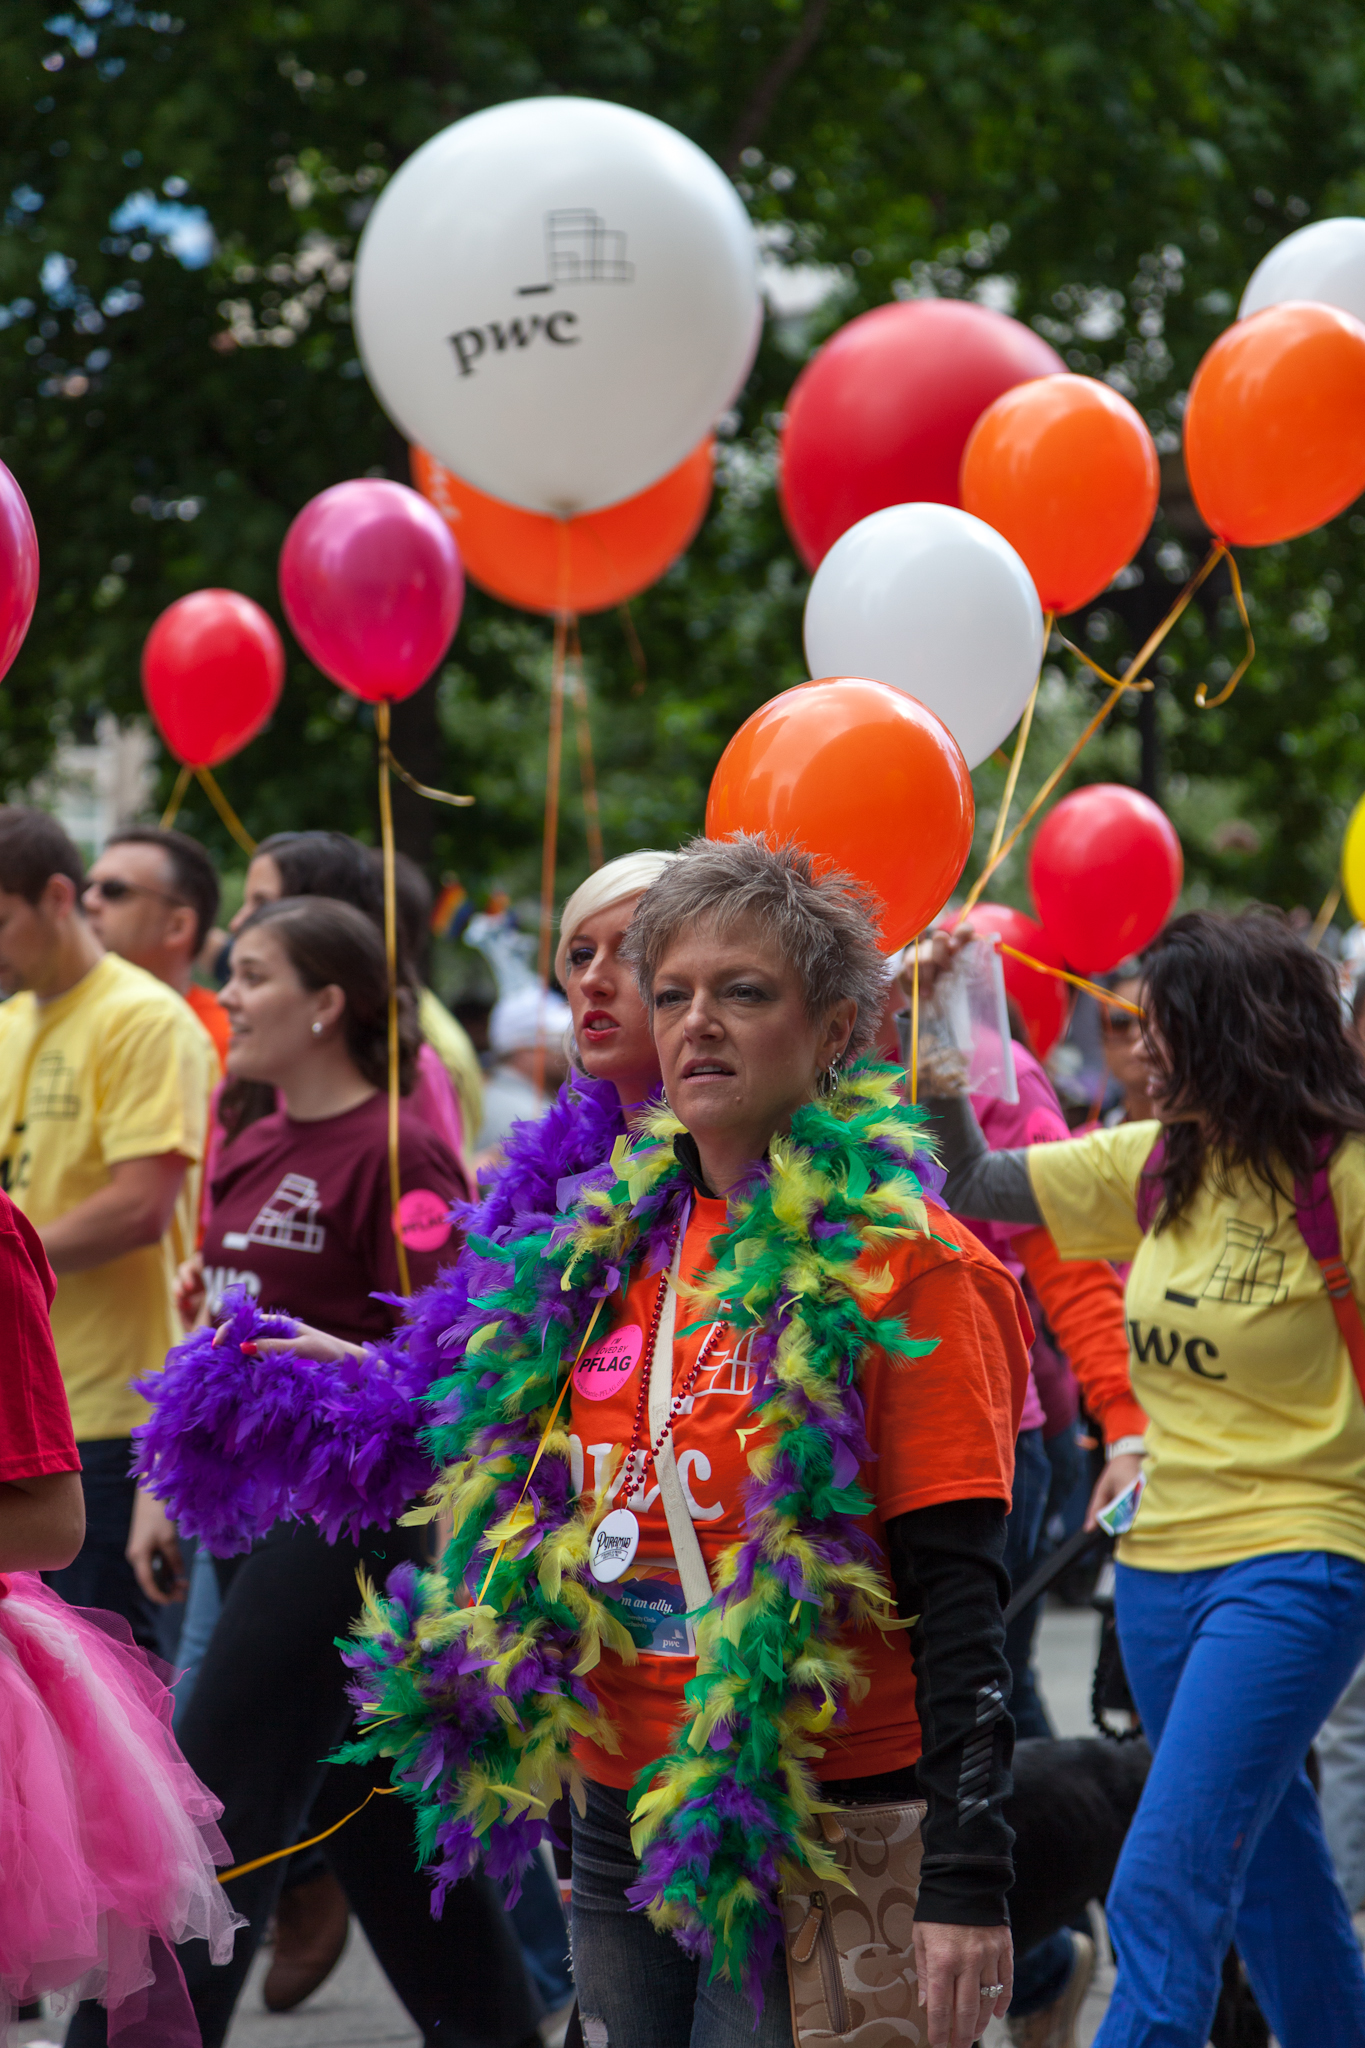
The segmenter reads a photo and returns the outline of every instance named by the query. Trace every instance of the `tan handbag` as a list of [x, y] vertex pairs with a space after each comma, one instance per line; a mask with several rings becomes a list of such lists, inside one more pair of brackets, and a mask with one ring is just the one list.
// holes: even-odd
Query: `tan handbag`
[[913, 1801], [844, 1808], [819, 1816], [824, 1837], [853, 1888], [840, 1885], [783, 1892], [783, 1906], [793, 2037], [797, 2048], [837, 2042], [852, 2048], [892, 2048], [892, 2044], [924, 2044], [927, 2039], [926, 2016], [919, 2004], [913, 1940], [913, 1924], [919, 1884], [925, 1802]]
[[[851, 1883], [784, 1892], [782, 1900], [795, 2048], [838, 2042], [853, 2048], [892, 2048], [895, 2043], [921, 2048], [928, 2038], [924, 2012], [919, 2005], [913, 1941], [913, 1921], [919, 1885], [924, 1801], [839, 1808], [819, 1815], [823, 1836]], [[711, 1581], [681, 1489], [670, 1433], [655, 1458], [656, 1474], [687, 1607], [697, 1609], [711, 1596]], [[650, 1431], [656, 1438], [666, 1422], [672, 1394], [672, 1357], [680, 1247], [676, 1251], [653, 1353], [648, 1363]]]

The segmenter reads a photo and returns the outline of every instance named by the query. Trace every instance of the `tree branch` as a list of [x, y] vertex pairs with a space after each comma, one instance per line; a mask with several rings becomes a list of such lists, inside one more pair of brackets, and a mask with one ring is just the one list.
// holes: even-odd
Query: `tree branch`
[[765, 127], [783, 90], [810, 53], [819, 37], [829, 8], [830, 0], [808, 0], [801, 22], [794, 36], [765, 73], [739, 119], [722, 162], [724, 170], [733, 177], [738, 169], [742, 152], [754, 143]]

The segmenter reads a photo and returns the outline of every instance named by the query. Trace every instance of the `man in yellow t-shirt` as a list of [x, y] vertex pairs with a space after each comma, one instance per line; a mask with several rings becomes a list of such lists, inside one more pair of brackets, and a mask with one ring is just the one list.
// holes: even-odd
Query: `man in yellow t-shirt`
[[0, 1007], [0, 1183], [38, 1229], [59, 1283], [51, 1321], [83, 1466], [88, 1534], [78, 1559], [49, 1582], [72, 1603], [108, 1608], [125, 1616], [144, 1645], [155, 1647], [154, 1617], [125, 1556], [136, 1490], [128, 1474], [131, 1430], [148, 1412], [129, 1382], [160, 1367], [179, 1334], [171, 1292], [176, 1263], [193, 1248], [214, 1056], [206, 1034], [181, 998], [146, 972], [104, 951], [81, 914], [82, 869], [78, 851], [58, 824], [40, 811], [0, 806], [0, 981], [12, 998]]

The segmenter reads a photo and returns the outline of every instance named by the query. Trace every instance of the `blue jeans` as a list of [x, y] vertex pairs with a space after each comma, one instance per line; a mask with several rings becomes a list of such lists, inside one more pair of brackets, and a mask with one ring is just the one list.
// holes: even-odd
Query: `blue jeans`
[[557, 2009], [567, 2001], [575, 1988], [569, 1964], [569, 1937], [558, 1887], [538, 1852], [524, 1874], [517, 1904], [508, 1908], [508, 1915], [517, 1936], [528, 1973], [549, 2012]]
[[1216, 2004], [1223, 1956], [1234, 1941], [1263, 2012], [1282, 2048], [1358, 2048], [1365, 2039], [1365, 1975], [1343, 1895], [1332, 1871], [1317, 1801], [1302, 1765], [1309, 1746], [1365, 1649], [1365, 1565], [1333, 1553], [1307, 1551], [1258, 1557], [1218, 1569], [1179, 1573], [1117, 1567], [1116, 1612], [1125, 1667], [1155, 1759], [1106, 1902], [1119, 1975], [1095, 2048], [1204, 2048]]
[[[145, 1649], [170, 1658], [175, 1646], [159, 1625], [159, 1612], [142, 1592], [126, 1553], [137, 1482], [130, 1476], [131, 1440], [126, 1438], [78, 1442], [87, 1528], [81, 1550], [69, 1566], [43, 1575], [48, 1586], [71, 1605], [103, 1609], [121, 1616], [130, 1624], [136, 1642]], [[172, 1625], [178, 1624], [182, 1610], [177, 1604]]]
[[[194, 1542], [192, 1555], [187, 1560], [189, 1583], [176, 1659], [178, 1675], [173, 1690], [175, 1703], [174, 1716], [177, 1723], [186, 1710], [222, 1606], [221, 1595], [213, 1557], [200, 1545]], [[182, 1550], [187, 1553], [193, 1540], [181, 1538]]]
[[764, 2006], [757, 2028], [751, 2003], [726, 1981], [706, 1982], [708, 1967], [687, 1956], [669, 1934], [657, 1932], [644, 1915], [631, 1909], [624, 1892], [637, 1878], [639, 1865], [631, 1849], [626, 1791], [587, 1782], [585, 1815], [574, 1814], [572, 1892], [573, 1964], [585, 2048], [793, 2048], [785, 1960], [782, 1951], [764, 1983]]

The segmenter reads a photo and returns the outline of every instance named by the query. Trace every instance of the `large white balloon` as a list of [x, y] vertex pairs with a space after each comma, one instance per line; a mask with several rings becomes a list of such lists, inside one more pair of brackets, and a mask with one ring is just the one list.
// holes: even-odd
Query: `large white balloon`
[[1365, 321], [1365, 218], [1345, 216], [1321, 220], [1299, 229], [1279, 242], [1255, 268], [1241, 298], [1239, 319], [1286, 301], [1303, 300], [1329, 304]]
[[630, 108], [583, 98], [549, 97], [506, 103], [461, 120], [426, 142], [385, 186], [366, 225], [357, 256], [353, 312], [364, 366], [377, 395], [404, 434], [472, 485], [541, 514], [570, 515], [634, 496], [674, 468], [701, 441], [741, 388], [757, 346], [761, 315], [752, 227], [732, 185], [709, 156], [669, 126]]
[[845, 532], [824, 557], [811, 584], [804, 615], [804, 644], [812, 677], [847, 675], [881, 681], [911, 695], [935, 713], [950, 730], [972, 768], [988, 758], [1017, 723], [1037, 676], [1043, 648], [1042, 611], [1032, 579], [1013, 546], [984, 522], [955, 507], [922, 502], [889, 507], [870, 515]]

